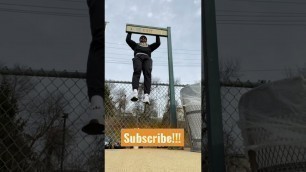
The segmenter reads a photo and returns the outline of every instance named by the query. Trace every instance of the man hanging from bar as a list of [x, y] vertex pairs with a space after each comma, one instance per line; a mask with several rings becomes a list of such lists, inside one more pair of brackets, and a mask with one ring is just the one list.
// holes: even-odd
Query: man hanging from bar
[[89, 8], [90, 24], [92, 39], [90, 46], [87, 64], [86, 83], [87, 83], [89, 102], [90, 100], [90, 106], [89, 119], [91, 119], [88, 124], [83, 127], [82, 131], [90, 135], [95, 135], [104, 134], [105, 125], [104, 118], [104, 103], [103, 105], [104, 93], [105, 68], [104, 57], [104, 36], [105, 26], [103, 10], [104, 6], [104, 1], [100, 0], [87, 0], [87, 4]]
[[134, 42], [131, 38], [132, 33], [128, 32], [126, 39], [127, 44], [134, 50], [133, 67], [134, 70], [132, 80], [132, 87], [133, 91], [131, 101], [135, 102], [138, 101], [138, 94], [139, 82], [141, 74], [141, 71], [143, 71], [144, 79], [144, 95], [143, 102], [147, 104], [150, 104], [149, 97], [151, 86], [151, 80], [152, 64], [151, 53], [155, 50], [160, 46], [160, 37], [156, 35], [156, 42], [149, 45], [147, 43], [147, 37], [143, 35], [139, 38], [139, 43]]

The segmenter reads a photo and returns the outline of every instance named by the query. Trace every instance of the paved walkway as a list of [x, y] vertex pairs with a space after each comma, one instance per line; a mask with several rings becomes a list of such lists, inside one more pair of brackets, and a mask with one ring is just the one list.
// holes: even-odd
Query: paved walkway
[[105, 149], [105, 172], [201, 172], [201, 153], [190, 152], [189, 150], [179, 150], [157, 149]]

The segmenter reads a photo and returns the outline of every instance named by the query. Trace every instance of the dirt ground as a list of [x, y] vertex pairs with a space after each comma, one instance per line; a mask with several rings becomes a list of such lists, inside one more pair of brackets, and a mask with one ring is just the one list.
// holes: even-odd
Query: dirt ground
[[143, 149], [105, 149], [105, 172], [201, 172], [201, 153], [191, 152], [187, 149], [188, 150], [176, 150], [160, 149], [147, 148]]

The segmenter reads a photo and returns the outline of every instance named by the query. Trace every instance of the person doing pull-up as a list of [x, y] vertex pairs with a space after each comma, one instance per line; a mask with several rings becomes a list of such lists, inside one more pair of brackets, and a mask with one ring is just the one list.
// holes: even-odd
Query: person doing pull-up
[[147, 37], [143, 35], [139, 38], [139, 43], [134, 42], [131, 38], [132, 33], [129, 32], [127, 35], [126, 40], [127, 43], [131, 48], [134, 52], [133, 65], [134, 72], [133, 73], [132, 82], [132, 86], [133, 92], [131, 100], [135, 102], [138, 101], [138, 94], [139, 82], [141, 74], [141, 71], [143, 71], [144, 79], [144, 95], [143, 102], [147, 104], [150, 104], [149, 97], [151, 86], [151, 82], [152, 62], [151, 53], [155, 50], [160, 46], [160, 37], [156, 35], [156, 42], [149, 45], [147, 43]]
[[92, 40], [90, 46], [88, 57], [87, 66], [86, 80], [88, 91], [88, 96], [90, 104], [90, 110], [88, 116], [90, 120], [87, 124], [82, 127], [82, 131], [89, 135], [99, 135], [104, 134], [105, 126], [104, 117], [105, 113], [104, 104], [104, 82], [105, 78], [104, 45], [104, 31], [105, 29], [104, 14], [100, 12], [104, 10], [104, 1], [100, 0], [87, 0], [87, 4], [89, 9], [90, 25]]

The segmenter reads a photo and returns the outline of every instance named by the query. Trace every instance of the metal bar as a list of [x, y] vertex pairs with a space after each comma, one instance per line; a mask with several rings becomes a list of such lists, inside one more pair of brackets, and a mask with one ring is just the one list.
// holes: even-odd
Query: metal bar
[[86, 73], [72, 72], [67, 72], [66, 70], [59, 72], [60, 71], [50, 70], [32, 70], [31, 68], [27, 69], [22, 69], [18, 68], [14, 69], [13, 69], [4, 68], [0, 69], [0, 74], [5, 75], [25, 76], [29, 76], [44, 77], [48, 77], [67, 78], [86, 79]]
[[126, 27], [126, 32], [128, 32], [137, 34], [152, 35], [156, 36], [156, 35], [164, 37], [167, 37], [168, 35], [168, 30], [164, 28], [160, 28], [148, 26], [138, 25], [127, 24]]
[[204, 55], [204, 59], [202, 54], [202, 60], [204, 60], [204, 76], [202, 73], [202, 83], [204, 79], [205, 90], [203, 87], [202, 89], [205, 93], [205, 95], [202, 95], [202, 101], [206, 102], [207, 119], [208, 123], [207, 125], [208, 137], [208, 153], [209, 171], [214, 172], [225, 172], [224, 148], [223, 135], [222, 117], [221, 104], [220, 85], [218, 59], [218, 54], [217, 35], [216, 24], [215, 7], [214, 0], [204, 0], [204, 7], [202, 8], [204, 17], [202, 19], [204, 37], [203, 42]]
[[168, 41], [167, 39], [168, 47], [168, 61], [169, 75], [169, 79], [170, 97], [170, 124], [171, 128], [177, 128], [177, 122], [176, 107], [175, 100], [174, 83], [173, 65], [172, 52], [171, 34], [171, 29], [172, 28], [168, 27]]
[[[10, 69], [5, 67], [0, 69], [0, 74], [3, 75], [27, 76], [46, 77], [68, 78], [83, 79], [87, 78], [86, 77], [86, 73], [82, 72], [75, 71], [75, 72], [62, 71], [48, 70], [32, 70], [31, 68], [27, 69]], [[236, 87], [253, 88], [257, 87], [265, 83], [269, 83], [267, 81], [251, 82], [247, 81], [247, 82], [238, 81], [236, 82], [223, 82], [222, 81], [221, 86], [228, 87]], [[131, 82], [129, 81], [123, 81], [107, 80], [104, 82], [111, 83], [118, 83], [131, 84]], [[159, 85], [166, 86], [170, 84], [165, 83], [161, 83], [157, 84], [152, 83], [152, 85]], [[187, 86], [183, 84], [176, 84], [173, 86], [185, 87], [183, 86]]]
[[125, 24], [128, 26], [140, 27], [149, 28], [163, 30], [168, 31], [168, 29], [167, 28], [155, 27], [142, 25], [130, 24]]

